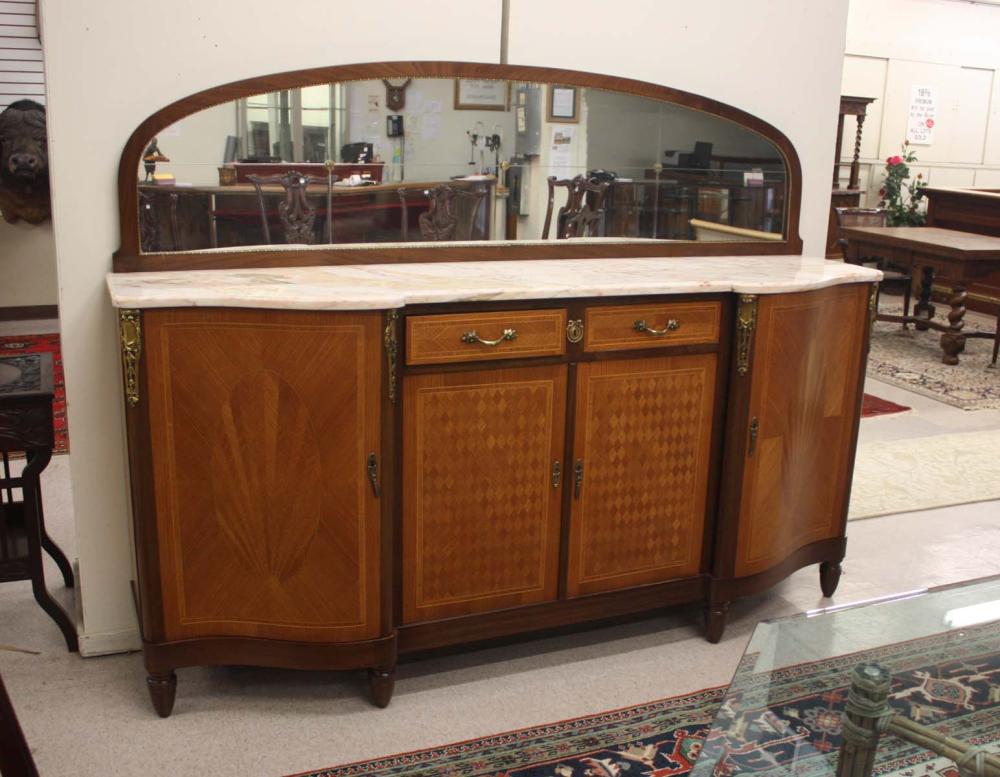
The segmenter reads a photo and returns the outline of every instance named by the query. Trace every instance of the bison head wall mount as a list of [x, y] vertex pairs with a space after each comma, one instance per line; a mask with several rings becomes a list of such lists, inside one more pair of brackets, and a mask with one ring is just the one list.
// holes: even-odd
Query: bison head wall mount
[[0, 115], [0, 211], [7, 222], [14, 223], [22, 219], [31, 224], [39, 224], [51, 217], [45, 107], [31, 100], [19, 100], [9, 105]]

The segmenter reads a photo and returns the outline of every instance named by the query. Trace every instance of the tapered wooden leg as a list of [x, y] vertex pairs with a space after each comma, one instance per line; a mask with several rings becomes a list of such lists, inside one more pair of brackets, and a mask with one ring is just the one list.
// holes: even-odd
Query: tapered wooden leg
[[729, 602], [724, 602], [708, 606], [705, 610], [706, 634], [706, 638], [710, 643], [715, 644], [721, 640], [726, 626], [726, 619], [729, 606]]
[[[923, 318], [930, 319], [934, 318], [935, 308], [930, 302], [934, 277], [934, 269], [931, 267], [924, 266], [920, 268], [921, 270], [921, 280], [920, 291], [918, 301], [914, 307], [914, 315]], [[919, 331], [926, 331], [928, 328], [926, 324], [917, 322], [914, 327]]]
[[171, 671], [166, 673], [150, 673], [147, 677], [147, 686], [154, 709], [161, 718], [170, 717], [175, 701], [177, 678], [175, 673]]
[[385, 708], [389, 703], [393, 694], [395, 678], [395, 667], [386, 668], [382, 667], [375, 667], [368, 670], [369, 687], [374, 705], [380, 708]]
[[831, 562], [827, 561], [820, 564], [820, 583], [823, 596], [828, 598], [833, 596], [837, 588], [842, 572], [842, 568], [840, 562]]

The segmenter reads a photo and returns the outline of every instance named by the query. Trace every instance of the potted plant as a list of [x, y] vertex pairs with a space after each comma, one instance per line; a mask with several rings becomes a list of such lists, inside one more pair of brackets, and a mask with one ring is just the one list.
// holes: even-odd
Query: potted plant
[[917, 160], [908, 140], [903, 143], [901, 155], [889, 156], [886, 161], [884, 182], [879, 192], [880, 199], [879, 206], [887, 210], [887, 225], [892, 226], [922, 226], [926, 220], [926, 214], [920, 207], [925, 183], [920, 172], [911, 182], [909, 165]]

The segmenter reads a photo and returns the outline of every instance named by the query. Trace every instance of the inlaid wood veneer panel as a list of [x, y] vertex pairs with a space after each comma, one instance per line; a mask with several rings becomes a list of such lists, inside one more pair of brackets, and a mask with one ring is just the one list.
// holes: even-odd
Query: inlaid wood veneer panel
[[700, 571], [710, 457], [716, 370], [716, 354], [586, 363], [578, 366], [573, 458], [568, 464], [568, 487], [572, 486], [574, 462], [583, 462], [583, 479], [578, 497], [572, 500], [567, 594], [573, 597], [694, 575]]
[[856, 349], [865, 341], [863, 328], [869, 325], [868, 284], [856, 284], [804, 293], [760, 296], [751, 378], [750, 418], [758, 418], [759, 428], [754, 451], [746, 453], [735, 573], [738, 577], [764, 571], [783, 561], [792, 551], [816, 541], [839, 536], [845, 511], [851, 447], [859, 382], [859, 355]]
[[[716, 302], [698, 303], [671, 303], [588, 308], [585, 315], [585, 334], [584, 349], [591, 352], [663, 347], [674, 345], [688, 345], [718, 342], [720, 333], [721, 303]], [[677, 323], [676, 329], [670, 329], [660, 336], [636, 330], [635, 325], [637, 321], [644, 321], [647, 327], [660, 331], [666, 329], [670, 320]]]
[[412, 376], [404, 379], [403, 460], [403, 621], [410, 623], [486, 611], [556, 599], [562, 486], [552, 486], [552, 463], [561, 459], [564, 440], [567, 366], [554, 366]]
[[[407, 346], [406, 363], [412, 365], [479, 361], [520, 357], [562, 355], [565, 351], [566, 311], [561, 309], [549, 310], [415, 316], [407, 317]], [[515, 330], [515, 339], [503, 341], [494, 346], [463, 342], [462, 336], [472, 331], [485, 340], [497, 340], [508, 329]]]
[[149, 381], [150, 424], [166, 639], [171, 640], [209, 636], [245, 636], [304, 641], [348, 641], [379, 637], [379, 512], [365, 475], [367, 454], [379, 451], [378, 418], [381, 363], [379, 314], [187, 309], [145, 311], [144, 324]]

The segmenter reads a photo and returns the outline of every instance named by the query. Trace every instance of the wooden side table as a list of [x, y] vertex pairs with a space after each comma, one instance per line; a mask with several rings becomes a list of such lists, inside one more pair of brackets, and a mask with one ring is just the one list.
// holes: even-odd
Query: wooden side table
[[[45, 585], [42, 550], [47, 551], [59, 567], [67, 587], [74, 587], [74, 575], [68, 559], [47, 533], [44, 524], [39, 476], [51, 459], [54, 440], [52, 412], [53, 386], [51, 353], [31, 353], [0, 359], [0, 452], [3, 468], [0, 478], [0, 582], [31, 580], [34, 597], [61, 629], [70, 653], [79, 650], [75, 626], [69, 615], [49, 594]], [[12, 475], [10, 460], [11, 452], [23, 452], [26, 458], [24, 469], [18, 478]]]

